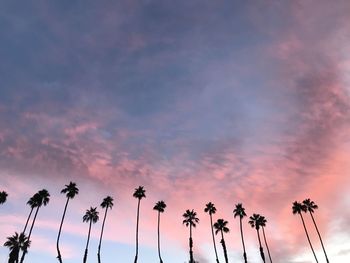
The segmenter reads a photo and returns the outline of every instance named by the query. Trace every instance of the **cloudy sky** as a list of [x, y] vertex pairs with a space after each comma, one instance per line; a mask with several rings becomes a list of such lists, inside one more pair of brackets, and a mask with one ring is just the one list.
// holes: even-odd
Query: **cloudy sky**
[[[314, 262], [299, 217], [291, 214], [292, 201], [311, 198], [320, 206], [315, 214], [331, 263], [344, 263], [350, 256], [350, 96], [350, 1], [322, 1], [220, 1], [193, 0], [189, 1], [15, 1], [5, 0], [0, 3], [0, 189], [8, 192], [8, 202], [0, 207], [0, 241], [22, 229], [29, 211], [26, 201], [38, 190], [45, 188], [51, 193], [50, 203], [40, 210], [37, 223], [33, 231], [31, 249], [26, 259], [28, 263], [56, 263], [55, 241], [65, 201], [59, 191], [70, 181], [76, 182], [81, 192], [70, 204], [61, 239], [63, 262], [74, 263], [82, 260], [88, 227], [81, 219], [87, 208], [99, 205], [106, 195], [114, 196], [115, 204], [107, 219], [102, 252], [103, 262], [133, 262], [135, 246], [134, 242], [137, 200], [131, 196], [136, 186], [145, 185], [147, 199], [142, 200], [141, 207], [139, 263], [157, 262], [156, 232], [157, 214], [152, 209], [156, 201], [164, 200], [168, 206], [162, 217], [162, 249], [164, 261], [168, 263], [181, 263], [188, 260], [188, 229], [182, 225], [182, 214], [187, 209], [196, 209], [200, 222], [194, 232], [194, 256], [201, 263], [214, 263], [209, 217], [203, 211], [206, 202], [213, 201], [218, 211], [215, 217], [229, 220], [230, 233], [226, 235], [230, 261], [240, 262], [242, 254], [238, 219], [233, 219], [232, 211], [236, 203], [242, 202], [248, 215], [261, 212], [268, 219], [266, 233], [274, 262]], [[244, 219], [244, 226], [249, 262], [260, 262], [256, 233]], [[88, 262], [95, 262], [101, 220], [93, 226]], [[310, 218], [304, 215], [320, 262], [325, 262], [321, 248]], [[6, 262], [9, 249], [0, 247], [0, 262]], [[219, 243], [219, 257], [224, 260]]]

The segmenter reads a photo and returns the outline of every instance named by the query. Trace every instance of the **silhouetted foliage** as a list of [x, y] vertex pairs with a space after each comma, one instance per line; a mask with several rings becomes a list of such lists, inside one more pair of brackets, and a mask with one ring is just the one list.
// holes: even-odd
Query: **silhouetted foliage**
[[292, 213], [295, 214], [299, 214], [302, 221], [303, 226], [309, 243], [311, 249], [313, 253], [314, 257], [316, 261], [317, 263], [318, 261], [318, 259], [317, 258], [311, 242], [306, 226], [302, 215], [302, 212], [306, 212], [307, 210], [307, 209], [306, 205], [303, 204], [296, 201], [295, 201], [292, 206]]
[[101, 230], [100, 238], [98, 248], [98, 254], [97, 252], [98, 257], [98, 261], [99, 263], [101, 262], [100, 257], [100, 252], [102, 239], [104, 228], [106, 218], [108, 209], [112, 209], [113, 205], [113, 198], [109, 196], [107, 196], [107, 197], [103, 199], [103, 201], [100, 205], [105, 211], [103, 222]]
[[72, 199], [79, 193], [79, 189], [76, 187], [76, 183], [71, 182], [67, 185], [64, 186], [66, 187], [61, 190], [61, 194], [66, 194], [66, 198], [67, 198], [64, 209], [63, 214], [61, 221], [57, 238], [56, 247], [58, 255], [57, 258], [58, 259], [60, 263], [62, 263], [62, 259], [59, 247], [59, 242], [62, 228], [66, 212], [68, 204], [70, 199]]
[[[50, 195], [49, 192], [45, 189], [43, 189], [34, 194], [33, 199], [30, 199], [28, 202], [32, 203], [36, 208], [36, 210], [32, 223], [28, 236], [28, 241], [30, 241], [30, 239], [32, 232], [39, 210], [43, 204], [45, 206], [49, 203], [50, 199]], [[23, 263], [26, 255], [28, 251], [26, 250], [24, 250], [22, 254], [20, 262]]]
[[211, 202], [207, 203], [205, 208], [204, 211], [205, 212], [209, 214], [210, 218], [210, 223], [212, 235], [212, 237], [214, 248], [216, 258], [216, 262], [219, 263], [219, 261], [217, 251], [215, 239], [214, 234], [213, 226], [212, 215], [216, 213], [216, 209], [215, 205]]
[[247, 216], [245, 212], [245, 209], [241, 203], [239, 203], [235, 205], [235, 209], [233, 210], [234, 218], [236, 218], [238, 216], [240, 220], [240, 227], [241, 237], [243, 249], [243, 256], [245, 263], [247, 263], [247, 258], [245, 246], [243, 233], [242, 224], [242, 219]]
[[92, 223], [96, 223], [99, 219], [99, 212], [97, 211], [97, 207], [93, 208], [94, 207], [90, 207], [90, 209], [88, 209], [83, 217], [83, 222], [85, 222], [89, 223], [89, 228], [88, 233], [86, 246], [83, 261], [83, 263], [86, 263], [87, 259], [88, 251], [88, 247], [90, 239], [91, 227]]
[[259, 225], [261, 226], [263, 233], [263, 234], [265, 245], [267, 249], [269, 258], [271, 263], [272, 263], [272, 259], [270, 253], [269, 247], [268, 246], [266, 237], [264, 227], [265, 229], [267, 221], [266, 218], [264, 216], [260, 216], [259, 221]]
[[228, 263], [228, 259], [227, 250], [225, 242], [223, 233], [227, 233], [229, 232], [229, 228], [227, 227], [228, 221], [226, 221], [223, 219], [218, 219], [214, 225], [215, 231], [216, 229], [215, 234], [221, 233], [221, 242], [223, 249], [224, 254], [225, 262]]
[[22, 233], [19, 235], [16, 231], [15, 234], [13, 236], [9, 237], [7, 237], [7, 241], [4, 244], [4, 246], [8, 247], [10, 251], [8, 263], [18, 263], [19, 256], [19, 252], [22, 250], [24, 253], [28, 249], [30, 245], [30, 240], [29, 242], [28, 237], [26, 237], [24, 233]]
[[193, 255], [193, 246], [192, 231], [192, 227], [195, 228], [197, 223], [199, 223], [199, 219], [195, 216], [197, 216], [197, 213], [192, 209], [191, 211], [187, 209], [183, 216], [185, 219], [183, 220], [183, 224], [185, 224], [187, 228], [189, 225], [190, 233], [189, 241], [189, 245], [190, 251], [189, 249], [190, 259], [189, 263], [195, 263]]
[[145, 193], [146, 191], [143, 186], [138, 186], [140, 187], [136, 188], [133, 194], [133, 198], [134, 197], [138, 199], [137, 214], [136, 232], [136, 252], [135, 256], [134, 263], [137, 263], [138, 257], [138, 235], [139, 219], [139, 215], [140, 203], [141, 199], [146, 197]]
[[1, 191], [0, 194], [0, 204], [4, 204], [7, 200], [7, 196], [8, 196], [7, 192], [3, 191]]
[[263, 261], [264, 263], [265, 261], [265, 256], [263, 250], [263, 246], [262, 248], [261, 241], [259, 232], [260, 226], [260, 217], [262, 217], [258, 214], [252, 214], [254, 215], [250, 217], [249, 223], [251, 226], [252, 227], [256, 229], [258, 237], [259, 245], [260, 254]]
[[314, 203], [316, 202], [312, 201], [308, 198], [303, 201], [303, 203], [306, 207], [306, 208], [310, 215], [314, 224], [316, 230], [319, 237], [322, 248], [325, 255], [326, 261], [328, 263], [329, 263], [329, 261], [323, 242], [321, 236], [314, 218], [313, 214], [316, 209], [318, 209], [318, 206]]
[[158, 225], [157, 229], [158, 229], [157, 233], [158, 239], [158, 254], [160, 262], [161, 263], [163, 263], [161, 256], [160, 245], [160, 213], [163, 213], [165, 211], [166, 205], [164, 201], [158, 201], [155, 205], [153, 209], [157, 211], [158, 211]]

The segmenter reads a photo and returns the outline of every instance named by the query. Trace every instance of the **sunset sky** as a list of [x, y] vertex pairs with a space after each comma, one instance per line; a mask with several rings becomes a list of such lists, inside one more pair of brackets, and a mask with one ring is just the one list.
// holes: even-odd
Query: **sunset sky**
[[[65, 202], [61, 189], [71, 181], [76, 182], [80, 190], [79, 194], [70, 202], [61, 238], [62, 255], [65, 263], [82, 262], [88, 228], [81, 220], [87, 208], [98, 206], [107, 195], [115, 197], [114, 207], [109, 213], [101, 252], [102, 262], [133, 263], [135, 252], [135, 231], [137, 200], [132, 196], [134, 189], [140, 185], [145, 187], [147, 197], [141, 201], [139, 263], [157, 263], [157, 213], [151, 209], [157, 201], [164, 200], [168, 206], [162, 216], [161, 234], [163, 260], [167, 263], [188, 263], [188, 230], [182, 223], [182, 215], [187, 208], [196, 210], [200, 221], [193, 233], [195, 259], [201, 263], [214, 263], [215, 259], [211, 237], [209, 216], [203, 211], [206, 203], [212, 201], [218, 208], [214, 218], [225, 218], [231, 231], [225, 236], [230, 262], [243, 262], [238, 218], [233, 218], [234, 205], [241, 202], [249, 216], [255, 213], [263, 214], [268, 220], [266, 232], [274, 263], [299, 263], [314, 262], [299, 216], [292, 215], [292, 202], [310, 198], [320, 206], [315, 215], [331, 263], [347, 263], [350, 255], [350, 0], [241, 1], [203, 0], [115, 1], [25, 1], [3, 0], [0, 4], [0, 189], [9, 193], [7, 202], [0, 206], [0, 244], [5, 243], [7, 237], [23, 229], [30, 208], [25, 203], [38, 190], [45, 188], [52, 194], [49, 204], [41, 209], [32, 236], [32, 244], [26, 259], [27, 263], [55, 263], [57, 234]], [[249, 226], [246, 217], [243, 223], [249, 263], [260, 262], [256, 231]], [[104, 211], [99, 207], [101, 220], [93, 226], [88, 258], [89, 263], [97, 262], [97, 246]], [[320, 263], [326, 262], [310, 217], [305, 213], [306, 223]], [[0, 263], [7, 262], [8, 248], [0, 246]], [[220, 260], [224, 260], [218, 235], [217, 243]]]

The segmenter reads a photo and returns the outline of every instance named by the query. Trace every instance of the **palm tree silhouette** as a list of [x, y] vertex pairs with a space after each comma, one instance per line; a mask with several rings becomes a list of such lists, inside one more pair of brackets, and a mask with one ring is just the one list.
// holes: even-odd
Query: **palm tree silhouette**
[[36, 196], [34, 195], [27, 201], [27, 205], [29, 205], [31, 209], [26, 221], [24, 228], [22, 232], [23, 233], [25, 233], [26, 230], [30, 219], [33, 211], [35, 207], [37, 207], [38, 204], [37, 203]]
[[8, 194], [6, 193], [8, 192], [2, 191], [0, 193], [0, 204], [4, 204], [6, 202]]
[[197, 213], [192, 209], [191, 211], [187, 209], [183, 216], [185, 219], [183, 220], [183, 224], [185, 224], [187, 228], [189, 225], [190, 231], [189, 244], [190, 250], [189, 249], [190, 258], [190, 262], [188, 263], [195, 263], [193, 255], [193, 246], [192, 231], [192, 227], [196, 227], [196, 224], [199, 223], [199, 219], [195, 216], [197, 216]]
[[216, 228], [215, 234], [221, 233], [221, 243], [223, 248], [225, 260], [226, 263], [228, 263], [227, 249], [226, 246], [224, 239], [223, 232], [227, 233], [229, 232], [229, 228], [226, 226], [228, 223], [228, 221], [226, 221], [223, 219], [218, 219], [216, 223], [214, 225], [215, 230]]
[[302, 212], [306, 212], [307, 211], [307, 207], [303, 204], [296, 201], [294, 202], [293, 203], [292, 210], [293, 214], [299, 214], [302, 221], [305, 232], [309, 243], [312, 251], [315, 258], [316, 262], [318, 262], [318, 259], [317, 258], [311, 242], [309, 237], [307, 229], [305, 225], [304, 218], [303, 220]]
[[158, 233], [157, 231], [158, 238], [158, 254], [160, 262], [161, 263], [163, 263], [161, 256], [160, 247], [160, 213], [163, 213], [165, 211], [166, 205], [164, 201], [158, 201], [155, 205], [153, 209], [157, 211], [158, 211]]
[[260, 226], [260, 221], [259, 221], [261, 216], [258, 214], [253, 214], [253, 216], [251, 216], [249, 222], [248, 222], [251, 226], [251, 227], [256, 229], [258, 237], [259, 245], [260, 254], [263, 261], [264, 262], [265, 262], [265, 258], [262, 245], [261, 246], [261, 241], [259, 232]]
[[[33, 196], [34, 205], [35, 203], [36, 210], [31, 226], [28, 236], [28, 241], [30, 241], [30, 239], [35, 222], [40, 208], [43, 204], [45, 206], [49, 203], [50, 199], [50, 195], [49, 192], [45, 189], [43, 189], [39, 191]], [[24, 250], [21, 257], [20, 263], [23, 263], [26, 255], [28, 251], [26, 250]], [[30, 199], [28, 202], [31, 201]]]
[[236, 204], [234, 211], [233, 209], [234, 217], [235, 219], [238, 215], [240, 219], [240, 228], [242, 244], [243, 248], [243, 252], [244, 262], [247, 263], [247, 257], [245, 247], [244, 239], [243, 234], [242, 223], [242, 219], [246, 216], [247, 216], [245, 212], [245, 208], [243, 207], [241, 203], [237, 203], [239, 204]]
[[101, 262], [100, 257], [100, 252], [102, 239], [104, 228], [106, 218], [108, 209], [112, 209], [113, 205], [113, 198], [109, 196], [108, 196], [102, 200], [104, 201], [99, 205], [106, 210], [105, 211], [105, 212], [102, 226], [101, 231], [97, 256], [98, 254], [98, 263], [100, 263]]
[[138, 186], [140, 187], [136, 188], [133, 194], [133, 198], [134, 197], [138, 199], [137, 214], [136, 234], [136, 252], [135, 256], [134, 263], [136, 263], [138, 259], [138, 233], [139, 219], [139, 215], [140, 203], [141, 199], [146, 197], [145, 192], [147, 191], [142, 187], [144, 186]]
[[84, 263], [86, 263], [87, 259], [88, 252], [88, 248], [90, 237], [92, 223], [96, 223], [99, 219], [99, 212], [97, 211], [97, 207], [93, 208], [94, 207], [90, 207], [90, 209], [88, 209], [83, 217], [83, 222], [87, 222], [89, 223], [89, 227], [87, 241], [84, 255], [83, 262]]
[[59, 247], [59, 241], [63, 224], [67, 208], [68, 204], [70, 199], [72, 199], [79, 193], [79, 189], [76, 187], [76, 183], [71, 182], [67, 185], [65, 185], [65, 188], [61, 190], [61, 194], [66, 194], [67, 199], [65, 205], [62, 218], [61, 221], [57, 238], [57, 241], [56, 246], [58, 255], [57, 258], [58, 259], [60, 263], [62, 263], [62, 259]]
[[4, 246], [9, 247], [10, 251], [8, 263], [18, 263], [19, 254], [20, 250], [25, 251], [29, 248], [30, 244], [30, 242], [23, 232], [19, 235], [16, 231], [15, 234], [13, 236], [9, 237], [7, 237], [7, 240], [4, 244]]
[[272, 261], [269, 249], [267, 242], [265, 233], [264, 228], [265, 227], [266, 227], [267, 220], [266, 219], [264, 216], [260, 216], [259, 223], [260, 227], [261, 226], [263, 233], [264, 240], [268, 253], [269, 258], [271, 263], [272, 263]]
[[303, 204], [306, 206], [307, 210], [311, 216], [313, 222], [319, 237], [322, 247], [324, 254], [325, 254], [326, 262], [329, 263], [329, 261], [324, 245], [319, 231], [317, 225], [313, 216], [314, 210], [318, 209], [318, 206], [314, 203], [316, 202], [312, 201], [308, 198], [303, 201]]
[[215, 240], [213, 227], [212, 214], [215, 214], [216, 212], [216, 208], [214, 204], [210, 202], [208, 203], [207, 203], [205, 208], [204, 211], [204, 212], [209, 213], [212, 236], [214, 248], [216, 258], [216, 262], [219, 263], [217, 251]]

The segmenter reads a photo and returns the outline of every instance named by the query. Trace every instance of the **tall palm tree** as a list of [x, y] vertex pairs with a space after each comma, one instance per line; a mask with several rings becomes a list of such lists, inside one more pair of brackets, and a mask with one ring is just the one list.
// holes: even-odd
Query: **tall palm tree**
[[319, 237], [322, 247], [324, 254], [325, 254], [326, 262], [329, 263], [329, 261], [324, 245], [319, 231], [317, 225], [313, 216], [314, 210], [318, 209], [318, 206], [314, 203], [316, 202], [309, 200], [311, 199], [305, 199], [303, 202], [303, 203], [306, 207], [307, 210], [311, 216], [313, 222]]
[[182, 223], [186, 225], [187, 228], [189, 225], [190, 231], [189, 244], [190, 250], [189, 249], [190, 258], [190, 262], [188, 263], [195, 263], [193, 255], [193, 246], [192, 231], [192, 227], [196, 227], [196, 224], [199, 223], [199, 219], [195, 216], [197, 216], [197, 213], [192, 209], [191, 211], [187, 209], [185, 213], [183, 215], [184, 219]]
[[306, 212], [307, 211], [307, 207], [303, 204], [296, 201], [294, 202], [293, 203], [292, 210], [293, 214], [299, 214], [302, 221], [305, 232], [312, 251], [315, 258], [316, 262], [318, 262], [318, 259], [317, 258], [311, 242], [307, 229], [305, 225], [304, 218], [303, 220], [302, 212]]
[[71, 182], [67, 185], [64, 186], [66, 187], [61, 190], [61, 194], [66, 194], [66, 198], [67, 198], [64, 209], [63, 214], [61, 221], [57, 238], [57, 241], [56, 246], [58, 255], [57, 258], [58, 259], [60, 263], [62, 263], [62, 259], [59, 247], [59, 241], [63, 224], [67, 208], [68, 204], [70, 199], [72, 199], [79, 193], [79, 189], [76, 187], [76, 183]]
[[259, 223], [262, 229], [263, 233], [264, 240], [268, 253], [269, 258], [271, 263], [272, 263], [272, 261], [269, 249], [267, 242], [265, 233], [264, 229], [266, 226], [267, 221], [265, 217], [264, 216], [260, 216]]
[[9, 247], [10, 251], [8, 263], [18, 263], [19, 254], [20, 250], [25, 251], [29, 248], [30, 244], [30, 242], [23, 232], [19, 235], [16, 231], [15, 234], [13, 236], [9, 237], [7, 237], [7, 240], [4, 244], [4, 246]]
[[248, 222], [251, 226], [251, 227], [256, 229], [258, 237], [260, 253], [262, 259], [264, 263], [265, 263], [265, 256], [263, 250], [263, 246], [262, 248], [261, 241], [259, 232], [260, 226], [260, 221], [259, 221], [261, 216], [258, 214], [253, 214], [253, 216], [251, 216], [249, 222]]
[[103, 199], [103, 201], [100, 205], [105, 211], [103, 222], [101, 230], [100, 238], [99, 242], [98, 251], [97, 256], [98, 254], [98, 263], [100, 263], [101, 262], [100, 257], [100, 252], [102, 239], [104, 228], [106, 218], [108, 209], [112, 209], [113, 205], [113, 198], [109, 196], [107, 196], [107, 197]]
[[229, 228], [227, 227], [228, 221], [226, 221], [223, 219], [218, 219], [216, 223], [214, 225], [215, 231], [216, 229], [215, 234], [221, 233], [221, 243], [223, 248], [225, 260], [226, 263], [228, 263], [227, 249], [226, 246], [223, 233], [227, 233], [229, 232]]
[[99, 212], [97, 211], [97, 207], [93, 208], [94, 207], [90, 207], [90, 209], [88, 209], [83, 217], [83, 222], [87, 222], [89, 223], [89, 227], [87, 241], [84, 255], [83, 262], [84, 263], [86, 263], [87, 259], [88, 251], [88, 245], [89, 245], [91, 229], [92, 223], [96, 223], [99, 219]]
[[153, 209], [157, 211], [158, 211], [158, 232], [157, 230], [158, 237], [158, 254], [160, 262], [161, 263], [163, 263], [161, 256], [160, 247], [160, 213], [163, 213], [165, 211], [166, 205], [164, 201], [158, 201], [155, 205]]
[[210, 202], [208, 203], [207, 203], [205, 208], [204, 211], [204, 212], [209, 213], [212, 236], [214, 248], [216, 258], [216, 262], [219, 263], [217, 251], [215, 240], [213, 225], [212, 214], [215, 214], [216, 212], [216, 208], [214, 204]]
[[234, 211], [233, 209], [234, 217], [235, 219], [238, 216], [240, 219], [240, 228], [242, 244], [243, 248], [243, 252], [244, 262], [247, 263], [247, 257], [245, 247], [244, 239], [243, 234], [242, 223], [242, 219], [246, 216], [247, 216], [245, 212], [245, 208], [243, 207], [241, 203], [237, 203], [239, 204], [236, 204]]
[[[40, 208], [42, 205], [46, 206], [49, 202], [50, 198], [50, 194], [49, 193], [46, 189], [43, 189], [39, 191], [33, 196], [34, 202], [36, 206], [36, 210], [31, 226], [28, 236], [28, 241], [30, 241], [30, 239], [35, 222]], [[25, 258], [26, 253], [27, 255], [27, 250], [24, 250], [21, 257], [20, 263], [23, 263]]]
[[37, 201], [37, 197], [38, 196], [34, 195], [27, 201], [27, 205], [29, 205], [31, 209], [26, 221], [24, 228], [22, 232], [23, 233], [25, 233], [26, 230], [30, 219], [33, 211], [38, 205]]
[[140, 203], [141, 199], [146, 197], [145, 192], [147, 191], [142, 187], [144, 186], [138, 186], [140, 187], [136, 188], [133, 194], [133, 198], [134, 197], [138, 199], [137, 214], [136, 234], [136, 252], [135, 256], [134, 263], [137, 263], [138, 257], [138, 233], [139, 219], [139, 215]]
[[0, 204], [4, 204], [6, 202], [8, 194], [6, 193], [8, 192], [2, 191], [0, 193]]

